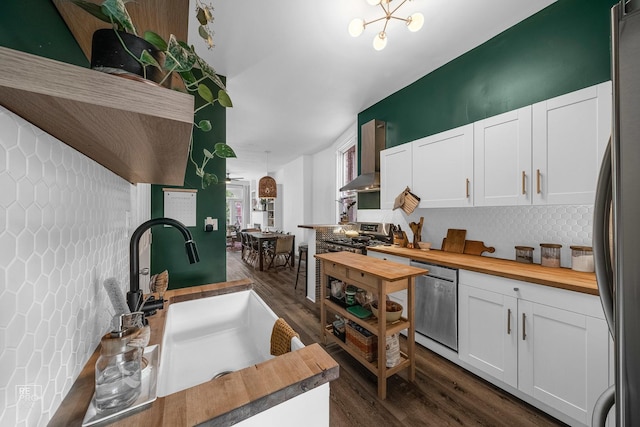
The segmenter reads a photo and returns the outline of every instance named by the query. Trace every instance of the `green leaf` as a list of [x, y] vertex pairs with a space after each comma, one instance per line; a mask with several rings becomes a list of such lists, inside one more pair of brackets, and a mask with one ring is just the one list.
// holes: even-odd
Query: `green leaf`
[[220, 89], [227, 90], [224, 84], [213, 68], [205, 61], [196, 54], [196, 60], [198, 67], [202, 72], [203, 76], [212, 80]]
[[211, 91], [207, 86], [203, 84], [199, 84], [198, 87], [198, 93], [207, 103], [211, 104], [214, 100], [213, 95]]
[[101, 6], [102, 12], [106, 15], [112, 18], [114, 22], [115, 22], [127, 32], [132, 34], [137, 35], [137, 32], [130, 16], [125, 6], [126, 0], [104, 0]]
[[198, 29], [198, 34], [199, 32], [200, 37], [206, 40], [209, 38], [209, 34], [207, 30], [204, 26], [200, 25]]
[[90, 14], [98, 19], [107, 23], [111, 23], [111, 19], [106, 15], [102, 11], [100, 5], [84, 0], [69, 0], [74, 4], [78, 6]]
[[211, 122], [208, 120], [202, 120], [198, 123], [197, 127], [204, 132], [209, 132], [212, 128]]
[[150, 65], [155, 67], [159, 69], [161, 69], [160, 65], [156, 60], [147, 50], [143, 50], [139, 59], [145, 66]]
[[232, 101], [231, 100], [227, 92], [222, 89], [218, 91], [218, 101], [220, 105], [226, 108], [230, 108], [233, 107]]
[[176, 40], [175, 36], [171, 34], [169, 39], [164, 67], [169, 70], [175, 71], [179, 73], [189, 71], [191, 70], [196, 62], [197, 56], [194, 52], [189, 49], [185, 49], [183, 45]]
[[203, 188], [205, 188], [212, 184], [216, 184], [218, 183], [218, 179], [216, 175], [214, 174], [209, 173], [205, 173], [203, 178], [202, 179], [202, 184]]
[[158, 50], [165, 51], [167, 50], [167, 44], [165, 40], [160, 36], [156, 33], [151, 31], [145, 31], [144, 36], [143, 38], [148, 42], [154, 45]]
[[201, 25], [206, 25], [207, 23], [207, 19], [205, 11], [203, 8], [198, 7], [196, 15], [196, 17], [198, 21]]
[[187, 71], [183, 72], [179, 72], [179, 73], [183, 80], [186, 86], [187, 85], [193, 85], [196, 81], [197, 80], [191, 71]]
[[222, 158], [235, 158], [237, 157], [235, 153], [231, 147], [224, 143], [216, 143], [215, 146], [215, 155]]
[[210, 159], [213, 158], [213, 154], [207, 149], [205, 149], [207, 148], [203, 149], [203, 152], [205, 157]]

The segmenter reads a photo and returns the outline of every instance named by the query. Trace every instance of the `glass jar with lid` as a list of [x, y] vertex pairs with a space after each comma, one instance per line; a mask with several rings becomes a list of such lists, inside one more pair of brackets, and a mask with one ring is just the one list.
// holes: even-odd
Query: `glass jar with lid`
[[570, 246], [572, 251], [571, 266], [572, 270], [576, 271], [585, 272], [594, 272], [594, 264], [593, 251], [592, 247], [584, 246]]
[[541, 265], [548, 267], [560, 267], [561, 261], [561, 251], [562, 245], [558, 244], [544, 243], [540, 244], [541, 248]]
[[534, 248], [533, 247], [525, 246], [515, 246], [515, 250], [516, 254], [515, 260], [518, 262], [525, 263], [532, 263], [533, 261], [533, 252]]

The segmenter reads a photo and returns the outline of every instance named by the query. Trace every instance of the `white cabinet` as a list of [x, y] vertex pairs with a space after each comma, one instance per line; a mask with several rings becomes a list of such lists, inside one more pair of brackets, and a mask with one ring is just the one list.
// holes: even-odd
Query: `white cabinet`
[[489, 374], [498, 380], [517, 388], [517, 330], [516, 326], [517, 314], [517, 299], [512, 297], [482, 289], [463, 285], [459, 285], [459, 356], [461, 360]]
[[474, 124], [474, 205], [479, 206], [502, 206], [531, 204], [531, 172], [532, 120], [531, 105], [479, 121]]
[[459, 290], [459, 357], [463, 361], [585, 425], [590, 424], [594, 404], [598, 397], [608, 386], [608, 331], [597, 296], [582, 294], [461, 270]]
[[473, 206], [472, 182], [473, 176], [473, 123], [426, 137], [412, 142], [413, 193], [421, 198], [419, 208], [440, 207], [458, 207]]
[[518, 300], [518, 320], [520, 337], [518, 341], [518, 388], [538, 400], [586, 424], [590, 424], [593, 406], [598, 397], [608, 387], [608, 333], [605, 321], [578, 313], [528, 301]]
[[596, 184], [602, 157], [611, 133], [611, 82], [607, 82], [537, 103], [533, 105], [533, 204], [593, 204]]
[[392, 209], [394, 204], [395, 199], [407, 186], [412, 187], [412, 144], [403, 144], [398, 146], [387, 149], [380, 152], [380, 205], [381, 209]]

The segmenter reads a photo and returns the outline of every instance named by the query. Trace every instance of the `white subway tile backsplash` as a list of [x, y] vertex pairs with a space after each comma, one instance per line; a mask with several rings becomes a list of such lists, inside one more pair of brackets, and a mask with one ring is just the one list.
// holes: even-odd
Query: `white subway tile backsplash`
[[[124, 212], [132, 210], [130, 184], [91, 160], [0, 106], [0, 237], [0, 390], [0, 425], [23, 426], [46, 425], [108, 327], [113, 311], [102, 285], [105, 278], [113, 276], [119, 280], [124, 292], [128, 283], [128, 238]], [[35, 402], [27, 402], [19, 392], [26, 387], [38, 394]]]

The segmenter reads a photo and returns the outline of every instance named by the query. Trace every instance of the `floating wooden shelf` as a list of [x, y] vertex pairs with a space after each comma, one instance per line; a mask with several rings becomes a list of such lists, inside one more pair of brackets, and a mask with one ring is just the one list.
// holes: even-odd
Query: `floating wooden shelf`
[[154, 85], [130, 80], [6, 48], [0, 46], [0, 99], [3, 106], [132, 183], [150, 183], [183, 186], [193, 121], [194, 101], [193, 96]]

